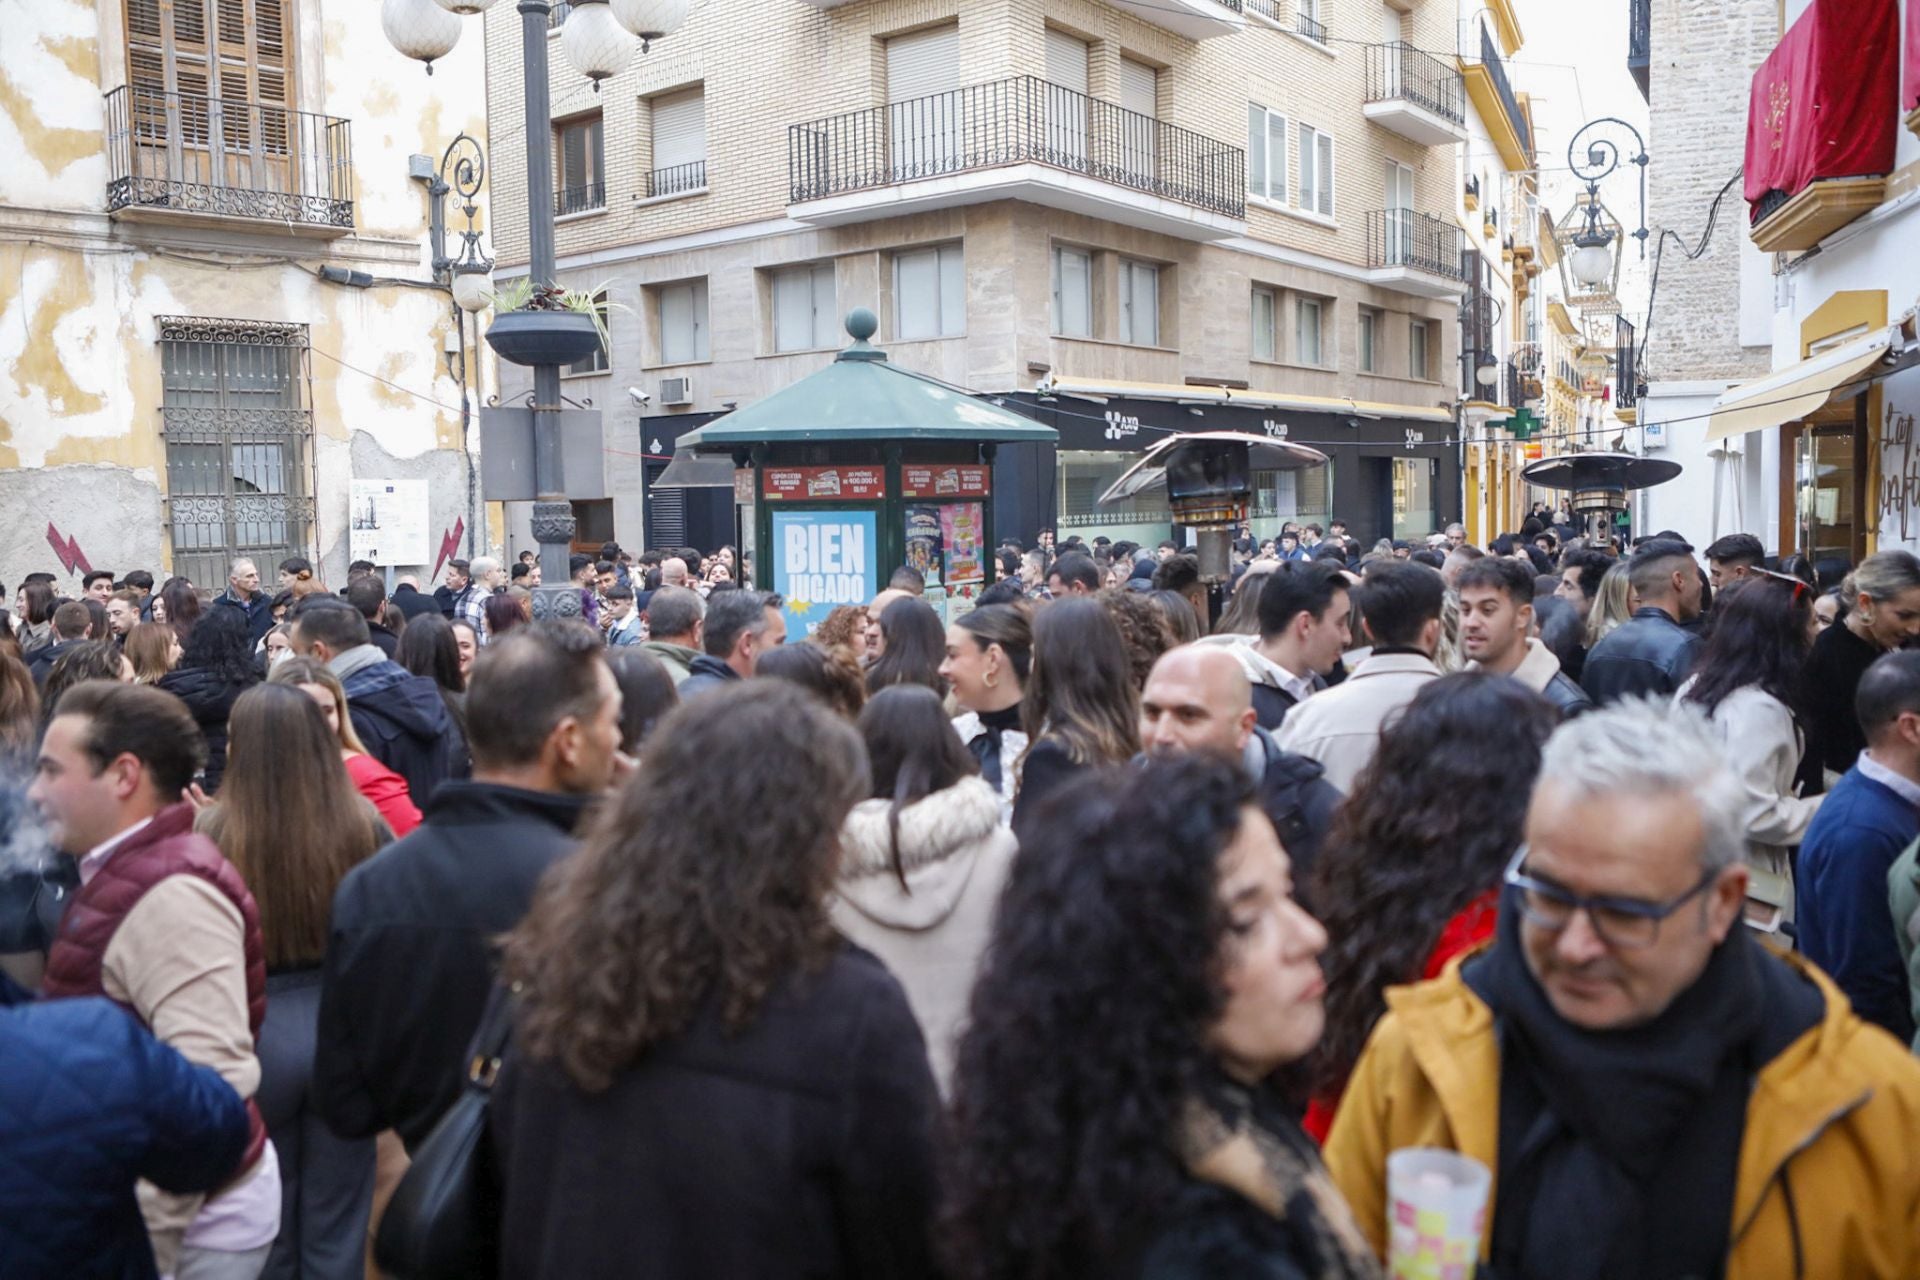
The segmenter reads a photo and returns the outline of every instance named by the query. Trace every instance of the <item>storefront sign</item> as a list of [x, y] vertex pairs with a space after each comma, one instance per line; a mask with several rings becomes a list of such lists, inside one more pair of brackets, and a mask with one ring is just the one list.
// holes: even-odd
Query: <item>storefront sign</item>
[[876, 513], [871, 511], [825, 511], [779, 510], [772, 512], [773, 589], [782, 596], [789, 623], [808, 634], [837, 606], [864, 604], [879, 592], [879, 568]]
[[877, 466], [834, 466], [830, 467], [770, 467], [763, 470], [762, 492], [767, 501], [862, 501], [883, 498], [886, 492], [884, 468]]
[[908, 498], [986, 497], [991, 492], [991, 468], [984, 466], [939, 465], [902, 465], [902, 496]]
[[1915, 449], [1915, 415], [1909, 412], [1900, 412], [1889, 405], [1881, 440], [1882, 456], [1881, 517], [1887, 529], [1898, 527], [1898, 538], [1903, 542], [1910, 539], [1912, 518], [1920, 508], [1920, 452]]

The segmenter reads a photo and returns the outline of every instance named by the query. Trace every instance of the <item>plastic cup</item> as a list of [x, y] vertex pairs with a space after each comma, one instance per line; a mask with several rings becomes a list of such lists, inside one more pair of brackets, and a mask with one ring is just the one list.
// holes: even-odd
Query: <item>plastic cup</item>
[[1389, 1154], [1388, 1165], [1389, 1274], [1395, 1280], [1471, 1280], [1475, 1273], [1491, 1186], [1491, 1171], [1480, 1161], [1451, 1150], [1432, 1148], [1407, 1148]]

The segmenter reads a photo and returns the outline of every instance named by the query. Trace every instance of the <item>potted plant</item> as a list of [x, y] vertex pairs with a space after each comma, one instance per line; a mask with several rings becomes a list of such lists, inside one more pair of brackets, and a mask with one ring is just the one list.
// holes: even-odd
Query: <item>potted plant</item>
[[514, 279], [493, 292], [491, 301], [496, 315], [485, 336], [501, 359], [524, 366], [572, 364], [609, 345], [604, 315], [609, 306], [601, 289], [571, 290], [552, 285], [534, 285], [528, 277]]

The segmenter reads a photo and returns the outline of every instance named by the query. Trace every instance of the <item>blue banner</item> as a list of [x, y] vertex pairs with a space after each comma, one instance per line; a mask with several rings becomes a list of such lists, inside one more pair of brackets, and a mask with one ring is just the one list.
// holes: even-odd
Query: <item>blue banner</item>
[[786, 616], [795, 638], [812, 631], [835, 608], [842, 605], [865, 605], [879, 591], [879, 556], [877, 544], [877, 516], [874, 511], [776, 510], [772, 512], [773, 589], [783, 597]]

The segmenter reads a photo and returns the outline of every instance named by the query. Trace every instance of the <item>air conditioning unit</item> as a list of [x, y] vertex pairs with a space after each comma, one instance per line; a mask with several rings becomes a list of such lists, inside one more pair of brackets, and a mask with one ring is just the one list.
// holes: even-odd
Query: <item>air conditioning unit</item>
[[693, 398], [690, 378], [685, 377], [661, 378], [659, 385], [660, 400], [662, 405], [671, 406], [692, 404]]

